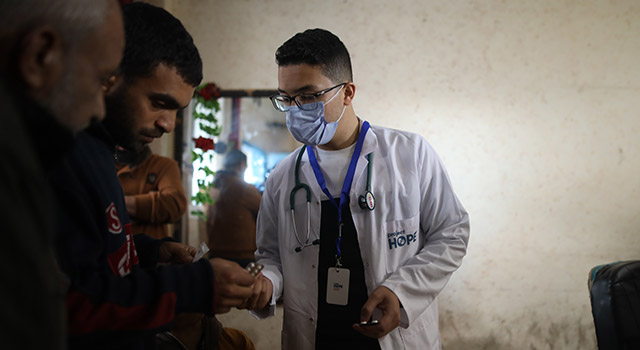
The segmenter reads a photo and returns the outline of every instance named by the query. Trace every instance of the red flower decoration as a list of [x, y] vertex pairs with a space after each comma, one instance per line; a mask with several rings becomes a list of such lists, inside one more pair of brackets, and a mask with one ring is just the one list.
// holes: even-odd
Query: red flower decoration
[[220, 89], [213, 83], [207, 83], [207, 84], [197, 91], [196, 93], [204, 99], [205, 101], [216, 100], [220, 97]]
[[213, 139], [209, 138], [205, 138], [201, 136], [199, 138], [195, 139], [196, 138], [193, 139], [195, 143], [195, 147], [201, 149], [205, 152], [210, 150], [214, 150], [214, 148], [215, 148]]

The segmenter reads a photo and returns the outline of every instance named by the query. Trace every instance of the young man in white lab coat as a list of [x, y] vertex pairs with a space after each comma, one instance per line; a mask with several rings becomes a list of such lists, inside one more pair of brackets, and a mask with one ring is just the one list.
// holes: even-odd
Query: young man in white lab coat
[[466, 252], [469, 233], [468, 215], [455, 195], [444, 167], [437, 155], [424, 138], [417, 134], [373, 126], [356, 115], [352, 104], [357, 89], [353, 81], [349, 54], [341, 40], [327, 30], [315, 29], [296, 34], [276, 51], [279, 94], [271, 98], [275, 108], [286, 113], [287, 126], [294, 137], [305, 145], [280, 162], [268, 178], [258, 217], [256, 260], [264, 265], [263, 273], [255, 283], [254, 296], [245, 304], [258, 318], [274, 315], [276, 300], [282, 297], [284, 302], [283, 349], [441, 349], [438, 327], [437, 297], [454, 271], [459, 267]]

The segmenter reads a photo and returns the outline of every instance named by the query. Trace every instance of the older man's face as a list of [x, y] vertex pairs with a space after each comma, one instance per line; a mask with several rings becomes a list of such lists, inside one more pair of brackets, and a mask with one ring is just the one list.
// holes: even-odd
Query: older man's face
[[109, 85], [114, 83], [114, 75], [120, 63], [125, 43], [122, 18], [116, 2], [112, 1], [110, 8], [103, 24], [81, 42], [67, 52], [66, 66], [63, 75], [49, 96], [45, 97], [42, 101], [50, 110], [58, 121], [74, 133], [83, 129], [93, 122], [102, 120], [105, 115], [105, 106], [104, 97], [109, 89]]

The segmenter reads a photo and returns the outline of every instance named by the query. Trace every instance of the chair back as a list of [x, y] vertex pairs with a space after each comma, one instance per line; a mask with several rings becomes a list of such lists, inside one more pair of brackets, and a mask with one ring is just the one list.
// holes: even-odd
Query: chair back
[[599, 350], [615, 350], [640, 349], [640, 261], [622, 261], [604, 265], [600, 265], [591, 269], [588, 282], [590, 294], [591, 304]]

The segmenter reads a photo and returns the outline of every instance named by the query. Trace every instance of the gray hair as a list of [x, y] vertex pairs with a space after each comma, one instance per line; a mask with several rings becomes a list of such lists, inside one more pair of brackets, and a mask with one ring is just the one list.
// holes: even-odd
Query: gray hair
[[[104, 23], [105, 18], [110, 2], [116, 0], [0, 0], [0, 37], [19, 33], [35, 26], [43, 24], [48, 24], [61, 32], [63, 43], [72, 47], [81, 42], [87, 34], [92, 32]], [[115, 2], [112, 6], [116, 6]]]

